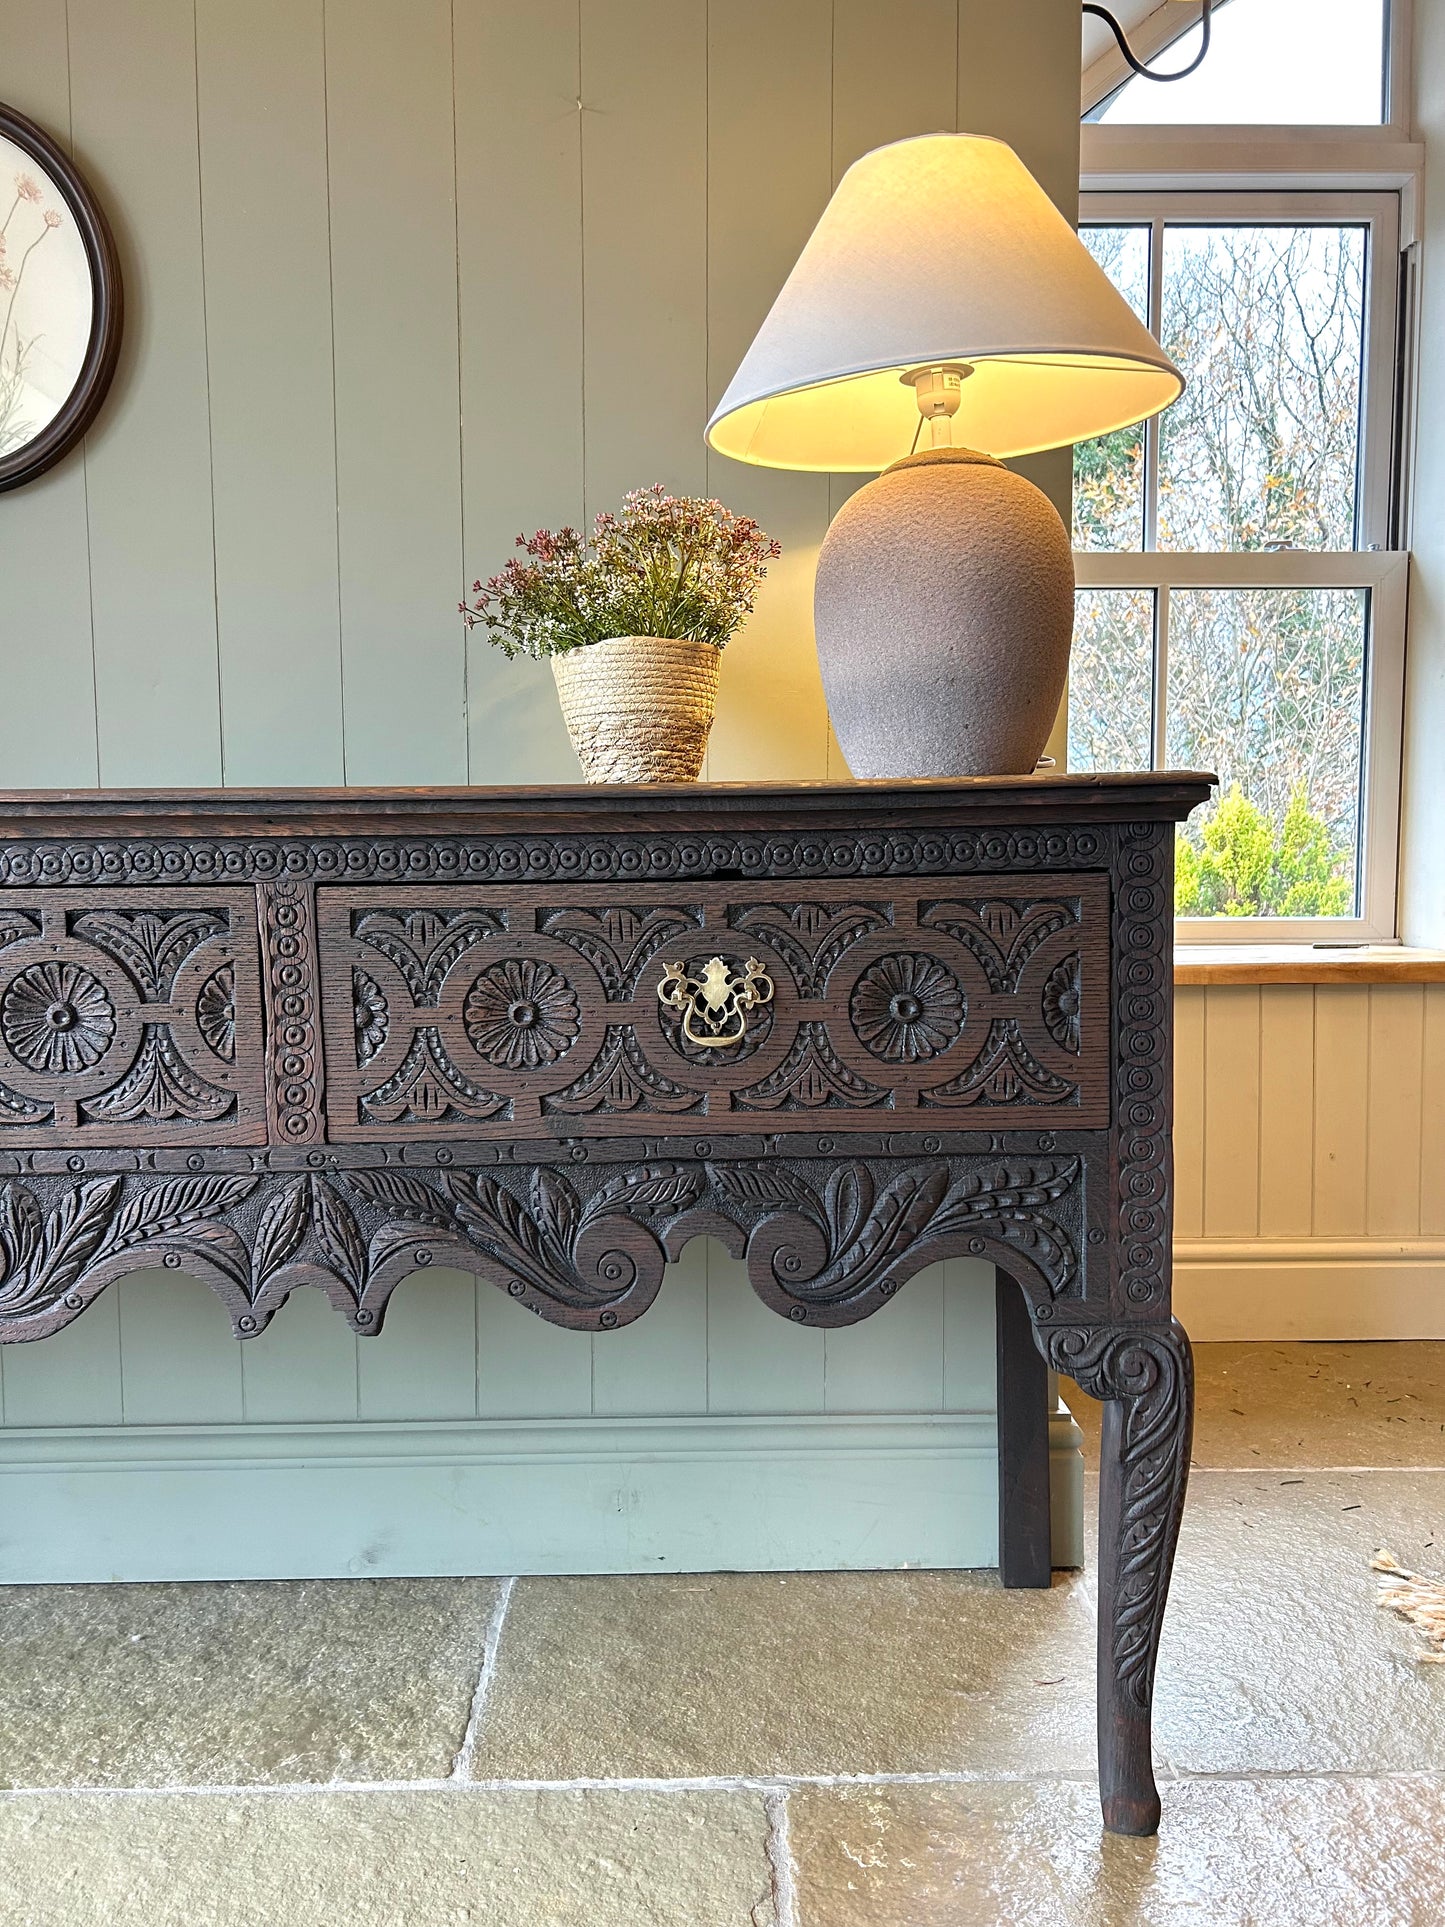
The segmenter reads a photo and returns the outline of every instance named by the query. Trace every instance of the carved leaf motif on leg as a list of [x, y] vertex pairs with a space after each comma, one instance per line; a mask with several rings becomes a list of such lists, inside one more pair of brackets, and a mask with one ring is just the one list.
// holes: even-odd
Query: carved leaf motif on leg
[[1092, 1398], [1122, 1402], [1121, 1521], [1119, 1567], [1114, 1581], [1112, 1625], [1109, 1630], [1114, 1671], [1120, 1693], [1140, 1712], [1148, 1709], [1167, 1586], [1184, 1499], [1192, 1425], [1192, 1364], [1188, 1339], [1177, 1320], [1164, 1327], [1094, 1329], [1061, 1327], [1038, 1333], [1052, 1368], [1075, 1379]]

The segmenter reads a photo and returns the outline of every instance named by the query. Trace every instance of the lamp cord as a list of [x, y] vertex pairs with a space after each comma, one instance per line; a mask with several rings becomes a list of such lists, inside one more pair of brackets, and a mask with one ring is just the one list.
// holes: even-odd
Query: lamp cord
[[1135, 56], [1117, 19], [1104, 7], [1085, 0], [1082, 9], [1083, 14], [1099, 18], [1110, 28], [1127, 63], [1135, 74], [1145, 79], [1158, 82], [1172, 82], [1188, 76], [1198, 69], [1209, 51], [1211, 34], [1211, 15], [1213, 0], [1202, 0], [1201, 26], [1202, 36], [1199, 50], [1195, 58], [1187, 65], [1173, 72], [1164, 73], [1153, 70]]

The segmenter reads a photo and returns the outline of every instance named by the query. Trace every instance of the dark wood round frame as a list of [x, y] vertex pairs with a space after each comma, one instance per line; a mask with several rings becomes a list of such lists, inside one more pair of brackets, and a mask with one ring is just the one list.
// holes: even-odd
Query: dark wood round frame
[[93, 291], [93, 311], [89, 344], [76, 382], [58, 414], [30, 441], [0, 459], [0, 493], [28, 483], [56, 463], [83, 436], [98, 412], [114, 375], [122, 334], [123, 294], [118, 257], [109, 225], [89, 186], [57, 144], [27, 117], [0, 103], [0, 133], [22, 149], [50, 175], [65, 198], [85, 247]]

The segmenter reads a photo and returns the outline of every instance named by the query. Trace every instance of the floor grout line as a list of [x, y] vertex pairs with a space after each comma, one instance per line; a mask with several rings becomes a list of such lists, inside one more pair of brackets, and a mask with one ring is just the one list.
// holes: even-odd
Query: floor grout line
[[[911, 1787], [964, 1787], [984, 1785], [1092, 1785], [1096, 1779], [1093, 1771], [1012, 1770], [649, 1777], [442, 1779], [191, 1784], [178, 1783], [143, 1786], [63, 1785], [0, 1788], [0, 1804], [36, 1797], [68, 1797], [92, 1799], [281, 1797], [396, 1794], [447, 1794], [460, 1795], [613, 1792], [671, 1796], [694, 1793], [759, 1793], [784, 1800], [793, 1791]], [[1418, 1781], [1445, 1782], [1445, 1773], [1430, 1766], [1383, 1769], [1360, 1767], [1297, 1769], [1264, 1768], [1199, 1772], [1175, 1766], [1167, 1770], [1168, 1785], [1191, 1783]]]
[[502, 1631], [517, 1584], [517, 1577], [508, 1577], [503, 1584], [486, 1629], [482, 1663], [461, 1745], [454, 1759], [450, 1780], [454, 1782], [470, 1782], [472, 1764], [482, 1716], [496, 1670]]
[[795, 1868], [792, 1850], [788, 1791], [783, 1789], [767, 1793], [764, 1804], [768, 1824], [767, 1855], [771, 1877], [776, 1927], [799, 1927], [795, 1882]]

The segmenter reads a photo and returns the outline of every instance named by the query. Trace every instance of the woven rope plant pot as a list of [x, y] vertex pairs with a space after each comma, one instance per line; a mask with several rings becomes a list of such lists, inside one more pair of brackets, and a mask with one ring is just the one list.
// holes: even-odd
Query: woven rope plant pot
[[650, 637], [619, 637], [554, 655], [551, 662], [566, 725], [588, 783], [659, 783], [696, 781], [700, 773], [715, 709], [721, 651], [708, 642]]

